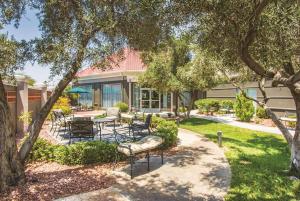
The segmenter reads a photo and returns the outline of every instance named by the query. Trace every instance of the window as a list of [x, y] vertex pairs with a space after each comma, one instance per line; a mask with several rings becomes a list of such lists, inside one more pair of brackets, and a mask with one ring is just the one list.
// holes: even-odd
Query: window
[[115, 84], [103, 84], [102, 95], [102, 106], [105, 107], [112, 107], [116, 105], [116, 103], [121, 102], [122, 100], [122, 91], [120, 82]]
[[91, 85], [81, 85], [83, 86], [79, 86], [89, 92], [87, 93], [85, 93], [79, 94], [79, 103], [84, 106], [88, 107], [92, 107], [93, 105], [93, 86]]

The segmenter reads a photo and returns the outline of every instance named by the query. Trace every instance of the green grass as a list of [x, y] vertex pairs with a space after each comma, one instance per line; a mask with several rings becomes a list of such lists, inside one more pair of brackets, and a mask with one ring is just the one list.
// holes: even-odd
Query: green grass
[[255, 200], [263, 201], [264, 200], [276, 200], [280, 201], [291, 200], [300, 200], [300, 182], [290, 180], [285, 172], [289, 167], [289, 160], [290, 156], [287, 144], [281, 135], [272, 134], [268, 133], [249, 130], [201, 119], [194, 118], [181, 122], [181, 127], [201, 134], [215, 142], [217, 142], [217, 131], [223, 131], [223, 144], [226, 156], [230, 164], [232, 172], [232, 176], [231, 187], [226, 197], [226, 200], [234, 201]]

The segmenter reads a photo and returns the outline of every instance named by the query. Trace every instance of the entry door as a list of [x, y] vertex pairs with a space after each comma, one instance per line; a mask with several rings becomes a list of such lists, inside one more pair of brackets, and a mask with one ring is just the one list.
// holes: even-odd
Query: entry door
[[147, 88], [141, 88], [141, 101], [140, 106], [141, 104], [141, 109], [146, 112], [158, 112], [160, 109], [160, 98], [159, 93], [155, 90], [154, 90]]

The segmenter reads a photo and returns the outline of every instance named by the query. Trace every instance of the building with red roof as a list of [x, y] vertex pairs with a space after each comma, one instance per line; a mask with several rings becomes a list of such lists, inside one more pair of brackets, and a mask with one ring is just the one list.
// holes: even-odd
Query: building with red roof
[[148, 112], [171, 111], [173, 108], [172, 93], [160, 93], [154, 89], [146, 88], [142, 88], [137, 84], [137, 77], [146, 71], [147, 67], [142, 61], [140, 52], [130, 48], [124, 48], [122, 56], [115, 54], [112, 55], [108, 58], [109, 62], [109, 67], [105, 68], [100, 68], [90, 67], [80, 71], [77, 75], [78, 79], [76, 85], [83, 87], [90, 91], [90, 93], [81, 95], [80, 102], [89, 107], [102, 108], [112, 107], [119, 102], [126, 102], [129, 106], [130, 110], [136, 110]]

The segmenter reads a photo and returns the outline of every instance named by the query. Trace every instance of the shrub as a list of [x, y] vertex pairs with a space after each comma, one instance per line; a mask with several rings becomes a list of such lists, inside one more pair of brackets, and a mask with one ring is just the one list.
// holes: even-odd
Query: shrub
[[266, 111], [263, 107], [257, 107], [256, 112], [256, 116], [259, 118], [264, 119], [268, 119], [269, 117]]
[[183, 106], [179, 107], [179, 112], [183, 113], [187, 112], [187, 107], [181, 107]]
[[224, 109], [231, 110], [234, 108], [234, 101], [230, 100], [224, 100], [220, 101], [220, 107]]
[[62, 164], [71, 165], [85, 164], [100, 163], [113, 162], [116, 156], [122, 159], [125, 157], [116, 151], [117, 145], [112, 143], [109, 143], [101, 141], [81, 142], [75, 143], [68, 146], [60, 145], [54, 145], [43, 139], [39, 138], [34, 145], [29, 158], [30, 161], [55, 161]]
[[54, 103], [53, 109], [61, 109], [65, 115], [71, 114], [72, 112], [70, 103], [70, 99], [67, 97], [63, 97], [63, 96], [59, 98], [55, 104]]
[[108, 143], [100, 141], [92, 141], [90, 142], [80, 142], [72, 144], [68, 146], [60, 146], [56, 151], [55, 155], [57, 156], [56, 161], [63, 164], [72, 165], [84, 164], [101, 163], [111, 162], [114, 161], [116, 154], [116, 149], [117, 145], [116, 144]]
[[152, 116], [151, 123], [151, 128], [158, 128], [156, 127], [164, 121], [166, 121], [166, 120], [160, 117], [154, 116]]
[[163, 138], [164, 139], [164, 143], [163, 146], [165, 149], [175, 145], [177, 141], [178, 132], [178, 128], [174, 121], [167, 121], [163, 119], [161, 120], [160, 120], [156, 128], [156, 130], [154, 134]]
[[253, 104], [251, 100], [249, 100], [241, 94], [238, 94], [236, 97], [236, 102], [234, 106], [235, 110], [235, 113], [238, 118], [242, 121], [249, 122], [255, 113]]
[[127, 104], [123, 102], [119, 102], [114, 106], [119, 108], [121, 112], [127, 112], [129, 108]]
[[212, 112], [217, 112], [219, 110], [220, 106], [220, 102], [219, 100], [211, 99], [200, 99], [196, 101], [195, 100], [195, 104], [199, 110], [200, 111], [207, 112], [205, 113]]
[[59, 145], [54, 145], [42, 138], [38, 138], [33, 146], [33, 147], [29, 156], [29, 161], [55, 161], [55, 149], [59, 147]]

